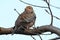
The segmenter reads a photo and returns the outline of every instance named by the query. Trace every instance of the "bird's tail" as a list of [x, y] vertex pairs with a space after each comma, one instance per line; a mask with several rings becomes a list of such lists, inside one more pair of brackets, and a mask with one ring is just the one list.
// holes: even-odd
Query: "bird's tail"
[[16, 29], [15, 25], [12, 32], [12, 35], [15, 33]]
[[15, 31], [14, 29], [12, 32], [12, 36], [15, 32]]

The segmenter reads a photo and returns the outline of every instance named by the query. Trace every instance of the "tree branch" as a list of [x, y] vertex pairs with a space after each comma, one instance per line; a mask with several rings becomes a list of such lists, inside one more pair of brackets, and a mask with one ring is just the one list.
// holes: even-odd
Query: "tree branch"
[[[53, 15], [53, 17], [59, 20], [60, 20], [60, 18], [57, 17]], [[46, 12], [50, 15], [52, 15], [48, 12], [49, 11], [45, 9]]]
[[46, 0], [42, 0], [47, 3], [49, 11], [50, 11], [51, 17], [51, 24], [49, 25], [53, 25], [53, 16], [50, 6], [49, 2]]
[[49, 8], [47, 7], [35, 5], [25, 2], [21, 0], [18, 0], [21, 2], [25, 4], [30, 5], [36, 7], [45, 8]]
[[[60, 35], [60, 29], [50, 25], [44, 25], [46, 26], [41, 26], [34, 29], [30, 29], [22, 31], [23, 30], [17, 29], [19, 30], [15, 32], [15, 34], [19, 34], [30, 35], [38, 35], [38, 33], [41, 34], [45, 32], [51, 32], [57, 34], [59, 37]], [[0, 35], [7, 34], [11, 34], [13, 31], [13, 27], [11, 28], [4, 28], [0, 27]]]

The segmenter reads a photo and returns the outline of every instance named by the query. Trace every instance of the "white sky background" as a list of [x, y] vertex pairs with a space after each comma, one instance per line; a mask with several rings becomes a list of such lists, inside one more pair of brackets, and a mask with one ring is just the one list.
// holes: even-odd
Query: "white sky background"
[[[7, 28], [12, 27], [14, 26], [15, 22], [16, 18], [17, 20], [18, 15], [14, 10], [15, 7], [19, 12], [20, 13], [22, 13], [24, 10], [26, 6], [29, 6], [23, 3], [18, 0], [0, 0], [0, 26], [3, 27]], [[35, 12], [37, 17], [36, 22], [36, 26], [39, 26], [46, 25], [50, 24], [50, 15], [46, 13], [44, 9], [43, 8], [33, 7], [33, 8]], [[0, 40], [33, 40], [31, 37], [27, 35], [23, 35], [19, 34], [18, 35], [14, 34], [16, 35], [0, 35]], [[41, 0], [37, 1], [38, 0], [23, 0], [23, 1], [33, 4], [43, 6], [47, 6], [46, 3]], [[51, 7], [52, 11], [55, 16], [60, 17], [60, 9], [57, 9], [53, 7]], [[43, 40], [47, 40], [58, 36], [54, 34], [52, 35], [48, 35], [44, 36], [46, 35], [41, 35], [43, 39]], [[51, 0], [51, 3], [50, 4], [60, 7], [60, 0]], [[54, 26], [58, 27], [59, 29], [60, 27], [60, 20], [58, 20], [54, 18]], [[38, 36], [33, 36], [38, 40], [40, 40]]]

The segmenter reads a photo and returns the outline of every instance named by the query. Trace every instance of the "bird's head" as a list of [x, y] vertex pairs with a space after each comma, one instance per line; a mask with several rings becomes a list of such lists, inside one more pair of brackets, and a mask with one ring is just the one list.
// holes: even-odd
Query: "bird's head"
[[33, 8], [31, 6], [27, 6], [25, 9], [26, 12], [29, 13], [33, 13]]

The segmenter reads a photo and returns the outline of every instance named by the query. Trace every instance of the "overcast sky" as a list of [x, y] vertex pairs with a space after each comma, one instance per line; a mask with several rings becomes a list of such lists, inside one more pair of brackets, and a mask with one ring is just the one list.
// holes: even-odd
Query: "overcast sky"
[[[24, 11], [25, 7], [29, 5], [23, 3], [18, 0], [0, 0], [0, 26], [3, 27], [7, 28], [12, 27], [14, 26], [15, 22], [15, 21], [19, 15], [14, 11], [14, 8], [16, 8], [20, 14]], [[45, 12], [45, 8], [41, 8], [32, 6], [37, 17], [35, 25], [37, 26], [35, 27], [45, 25], [49, 25], [50, 23], [50, 15]], [[0, 35], [0, 40], [33, 40], [30, 36], [26, 35], [20, 35], [22, 34], [15, 35], [17, 34], [12, 35], [10, 34], [8, 35]], [[41, 0], [40, 1], [34, 0], [22, 0], [31, 4], [42, 6], [47, 6], [45, 2]], [[44, 40], [46, 40], [57, 37], [57, 35], [55, 34], [51, 34], [53, 35], [41, 35], [43, 39]], [[60, 9], [57, 9], [53, 7], [51, 7], [53, 14], [54, 15], [58, 17], [60, 17]], [[50, 4], [51, 4], [55, 6], [60, 7], [60, 0], [51, 0]], [[60, 28], [60, 20], [58, 20], [55, 18], [54, 17], [54, 21], [53, 25], [59, 28]], [[33, 36], [38, 40], [40, 40], [38, 36]]]

